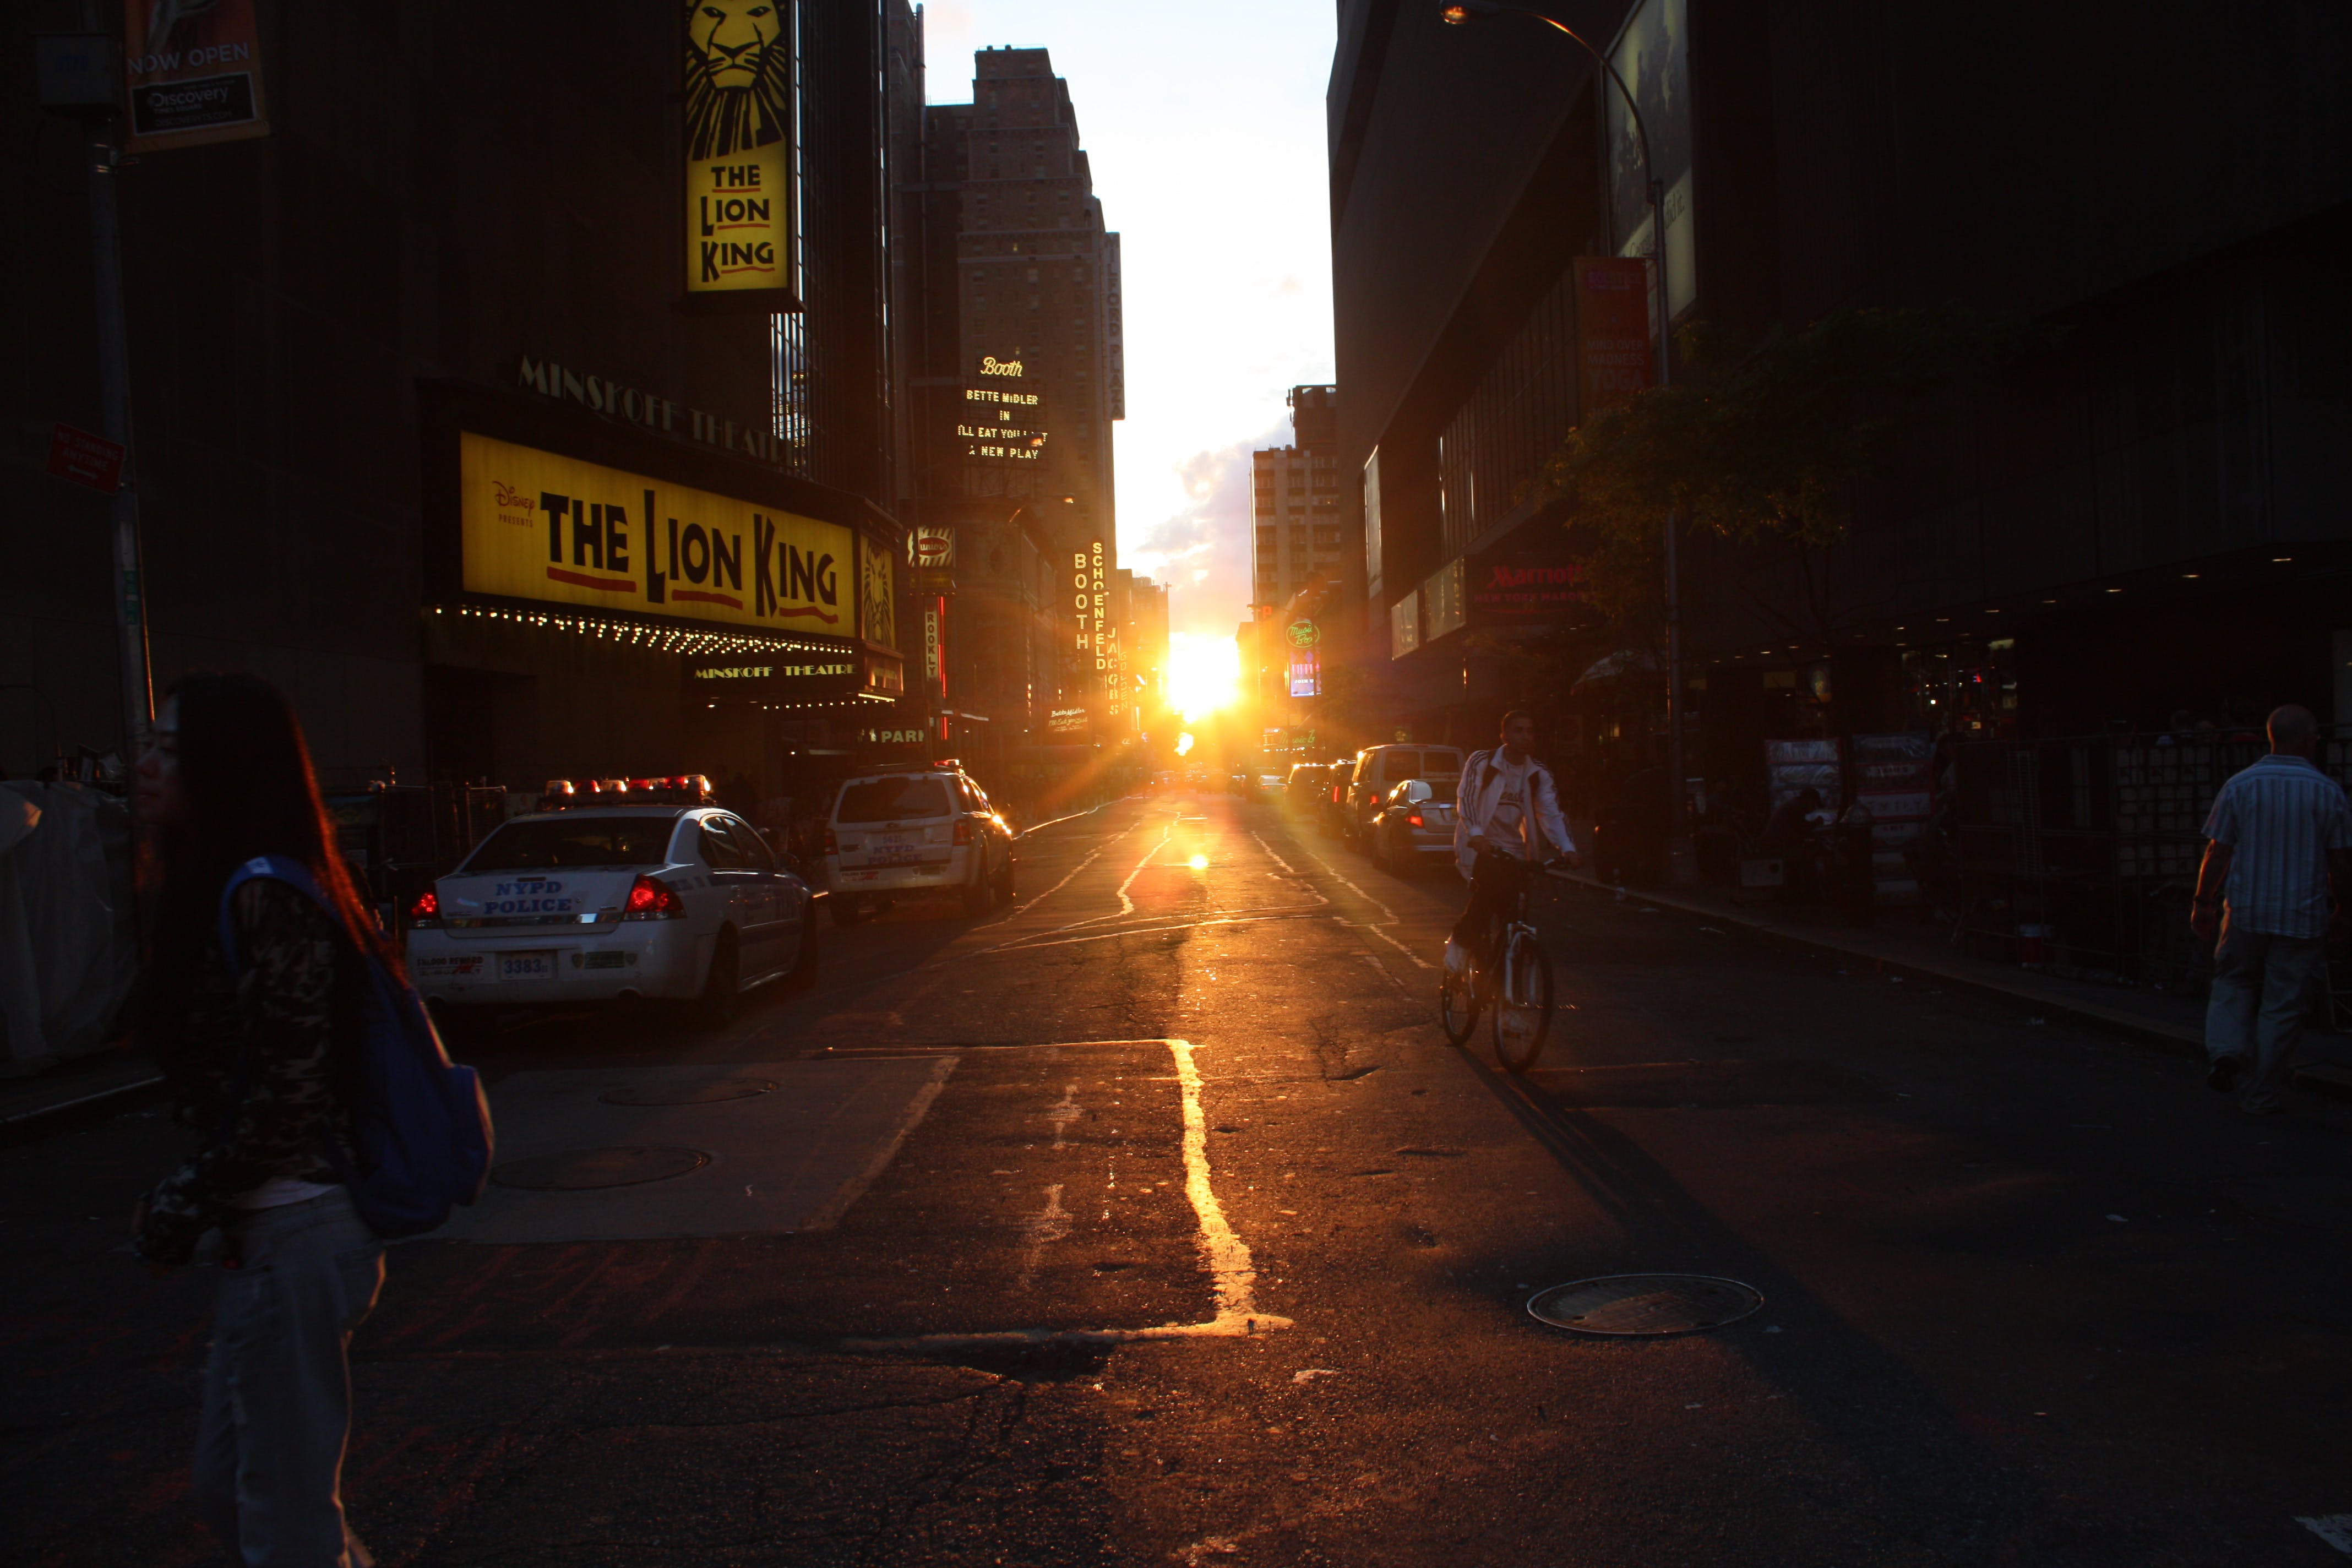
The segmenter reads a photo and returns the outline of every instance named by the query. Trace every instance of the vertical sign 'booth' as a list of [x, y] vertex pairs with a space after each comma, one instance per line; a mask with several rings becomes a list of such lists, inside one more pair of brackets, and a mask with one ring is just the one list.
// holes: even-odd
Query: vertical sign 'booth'
[[[686, 8], [685, 126], [687, 286], [689, 296], [788, 295], [794, 286], [793, 161], [794, 116], [793, 8], [759, 0], [698, 0]], [[745, 307], [772, 308], [774, 300], [745, 300]]]

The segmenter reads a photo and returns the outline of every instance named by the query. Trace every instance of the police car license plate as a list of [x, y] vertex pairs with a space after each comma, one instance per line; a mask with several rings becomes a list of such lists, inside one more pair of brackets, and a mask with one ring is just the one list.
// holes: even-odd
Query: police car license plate
[[555, 978], [554, 955], [550, 952], [502, 953], [499, 955], [498, 977], [500, 981], [543, 980]]
[[869, 846], [868, 862], [877, 865], [903, 865], [914, 863], [920, 858], [920, 844], [914, 835], [908, 834], [883, 835]]
[[411, 971], [417, 978], [458, 979], [480, 979], [485, 963], [480, 955], [466, 954], [451, 956], [427, 955], [410, 961]]

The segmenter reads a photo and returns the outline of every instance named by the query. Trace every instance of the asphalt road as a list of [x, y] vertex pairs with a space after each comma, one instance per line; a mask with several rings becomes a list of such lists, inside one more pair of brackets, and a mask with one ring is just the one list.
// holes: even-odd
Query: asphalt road
[[[707, 1031], [659, 1014], [547, 1017], [466, 1042], [488, 1071], [509, 1176], [451, 1235], [394, 1247], [386, 1293], [353, 1347], [359, 1412], [346, 1488], [355, 1524], [387, 1564], [1119, 1563], [1548, 1564], [2326, 1564], [2343, 1555], [2297, 1520], [2351, 1513], [2352, 1117], [2326, 1104], [2254, 1121], [2204, 1088], [2195, 1067], [1961, 993], [1946, 994], [1577, 889], [1541, 915], [1565, 1007], [1538, 1070], [1514, 1081], [1435, 1030], [1433, 966], [1461, 894], [1450, 874], [1400, 881], [1263, 805], [1181, 795], [1118, 805], [1028, 838], [1018, 901], [977, 921], [942, 904], [829, 932], [820, 978]], [[0, 1149], [7, 1383], [0, 1420], [0, 1559], [30, 1563], [209, 1563], [185, 1500], [206, 1287], [194, 1272], [152, 1280], [119, 1247], [131, 1199], [173, 1155], [162, 1119], [145, 1110]], [[1611, 1341], [1542, 1327], [1523, 1308], [1539, 1287], [1652, 1269], [1730, 1277], [1762, 1293], [1762, 1310], [1710, 1334]]]

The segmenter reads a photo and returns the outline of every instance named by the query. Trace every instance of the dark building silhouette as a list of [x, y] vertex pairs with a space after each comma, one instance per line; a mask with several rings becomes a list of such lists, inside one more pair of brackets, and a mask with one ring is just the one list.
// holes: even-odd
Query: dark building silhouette
[[[772, 791], [799, 751], [853, 748], [862, 729], [897, 722], [904, 614], [852, 614], [865, 551], [904, 563], [898, 506], [911, 462], [907, 447], [893, 193], [920, 143], [920, 61], [914, 14], [899, 0], [791, 6], [777, 47], [797, 48], [802, 316], [708, 310], [683, 292], [679, 14], [670, 7], [622, 8], [584, 27], [572, 11], [535, 1], [505, 6], [263, 5], [271, 135], [146, 156], [119, 173], [149, 605], [157, 689], [189, 668], [250, 668], [293, 693], [331, 778], [442, 776], [535, 786], [545, 776], [706, 773]], [[457, 566], [455, 441], [467, 430], [844, 528], [856, 558], [832, 562], [829, 616], [761, 628], [709, 624], [677, 597], [655, 606], [644, 577], [652, 532], [633, 533], [627, 568], [560, 569], [635, 584], [593, 607], [471, 592]], [[15, 559], [0, 579], [0, 679], [37, 688], [68, 745], [121, 746], [102, 499], [41, 473], [37, 456], [0, 472]], [[22, 302], [2, 326], [11, 426], [98, 424], [80, 130], [26, 107], [0, 130], [13, 170], [7, 291]], [[849, 662], [866, 689], [788, 702], [772, 689], [720, 698], [688, 679], [698, 649], [759, 664]], [[32, 33], [75, 26], [73, 5], [18, 6], [0, 37], [0, 68], [29, 81]], [[0, 766], [29, 768], [37, 748], [10, 733]], [[635, 494], [614, 490], [614, 519], [640, 517]], [[756, 572], [722, 591], [753, 601]]]
[[1068, 89], [1043, 48], [986, 48], [975, 53], [971, 103], [930, 105], [926, 121], [919, 321], [912, 446], [918, 465], [908, 515], [953, 536], [954, 568], [914, 612], [944, 625], [944, 685], [933, 689], [947, 721], [945, 741], [961, 754], [1011, 759], [1039, 748], [1091, 748], [1133, 730], [1120, 618], [1111, 614], [1117, 569], [1112, 424], [1125, 416], [1118, 235], [1106, 229]]
[[[1628, 67], [1667, 188], [1667, 300], [1677, 326], [1702, 321], [1724, 342], [1755, 342], [1851, 306], [1963, 304], [2050, 323], [2055, 342], [1958, 410], [1903, 472], [1868, 496], [1851, 538], [1825, 552], [1694, 543], [1685, 563], [1698, 773], [1759, 773], [1764, 735], [1919, 728], [1990, 735], [2161, 726], [2176, 709], [2250, 717], [2290, 699], [2352, 721], [2352, 521], [2331, 482], [2352, 418], [2324, 370], [2352, 346], [2352, 109], [2329, 75], [2352, 45], [2352, 22], [2336, 11], [2264, 3], [2233, 13], [2228, 28], [2180, 4], [2110, 15], [2019, 6], [1973, 12], [1966, 27], [1921, 11], [1722, 0], [1559, 0], [1554, 12]], [[1396, 717], [1457, 740], [1484, 734], [1512, 691], [1507, 638], [1481, 637], [1476, 587], [1499, 550], [1536, 562], [1557, 546], [1565, 509], [1529, 489], [1535, 470], [1579, 421], [1571, 259], [1649, 250], [1640, 164], [1586, 55], [1525, 17], [1450, 28], [1421, 0], [1343, 0], [1328, 107], [1341, 460], [1364, 507], [1369, 647]], [[1585, 745], [1646, 736], [1657, 710], [1590, 717]], [[1429, 615], [1461, 583], [1470, 587], [1468, 614]]]

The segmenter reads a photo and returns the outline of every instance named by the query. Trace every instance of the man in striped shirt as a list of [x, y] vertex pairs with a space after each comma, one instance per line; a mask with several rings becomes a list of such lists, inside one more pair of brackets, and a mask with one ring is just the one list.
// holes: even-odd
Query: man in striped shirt
[[2272, 753], [2229, 779], [2219, 792], [2204, 828], [2209, 843], [2200, 868], [2190, 922], [2200, 941], [2218, 942], [2205, 1029], [2211, 1087], [2228, 1092], [2252, 1069], [2241, 1095], [2242, 1109], [2259, 1115], [2284, 1109], [2295, 1050], [2322, 981], [2330, 925], [2344, 919], [2345, 896], [2352, 893], [2352, 809], [2344, 789], [2312, 763], [2318, 725], [2307, 709], [2285, 705], [2268, 718]]

